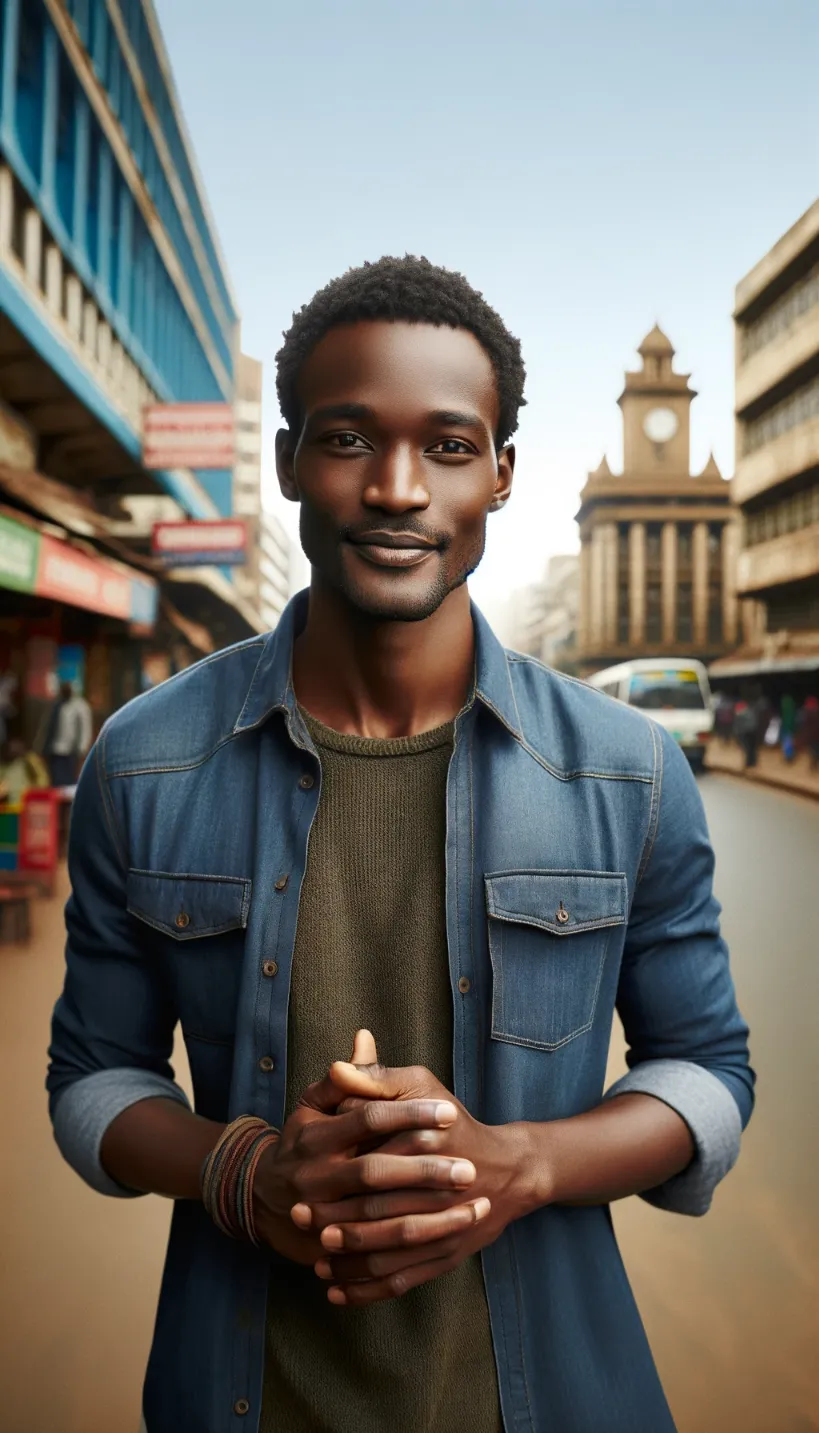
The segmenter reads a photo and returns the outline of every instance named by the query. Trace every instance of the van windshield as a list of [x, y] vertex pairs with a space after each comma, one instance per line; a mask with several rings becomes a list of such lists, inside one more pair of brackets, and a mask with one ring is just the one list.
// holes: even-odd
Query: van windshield
[[705, 702], [696, 671], [683, 669], [661, 670], [633, 673], [630, 683], [628, 703], [647, 711], [676, 710], [701, 710], [705, 708]]

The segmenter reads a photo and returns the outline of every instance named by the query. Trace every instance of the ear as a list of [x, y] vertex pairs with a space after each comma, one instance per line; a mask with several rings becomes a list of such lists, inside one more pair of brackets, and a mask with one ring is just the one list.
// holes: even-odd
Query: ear
[[494, 496], [489, 508], [490, 513], [503, 509], [511, 494], [516, 456], [514, 445], [510, 444], [501, 450], [498, 456], [498, 468]]
[[275, 446], [276, 470], [281, 492], [288, 501], [296, 502], [300, 500], [295, 474], [295, 456], [296, 442], [289, 429], [281, 429], [276, 433]]

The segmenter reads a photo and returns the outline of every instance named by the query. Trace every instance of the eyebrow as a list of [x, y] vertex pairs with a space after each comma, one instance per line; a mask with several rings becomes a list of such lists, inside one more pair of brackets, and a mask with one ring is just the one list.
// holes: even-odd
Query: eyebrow
[[[348, 420], [352, 421], [376, 418], [375, 411], [366, 405], [352, 402], [347, 402], [320, 407], [309, 414], [309, 421], [314, 423], [331, 420]], [[486, 426], [477, 415], [453, 410], [435, 410], [427, 415], [426, 421], [432, 424], [462, 427], [481, 430]]]

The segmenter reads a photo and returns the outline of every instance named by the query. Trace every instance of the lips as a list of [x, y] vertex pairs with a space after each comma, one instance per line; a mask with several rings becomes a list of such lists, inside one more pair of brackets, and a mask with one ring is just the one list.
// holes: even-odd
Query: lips
[[430, 543], [414, 534], [406, 533], [372, 532], [350, 540], [350, 544], [361, 558], [375, 566], [395, 568], [407, 568], [419, 565], [432, 556], [438, 549], [436, 545]]

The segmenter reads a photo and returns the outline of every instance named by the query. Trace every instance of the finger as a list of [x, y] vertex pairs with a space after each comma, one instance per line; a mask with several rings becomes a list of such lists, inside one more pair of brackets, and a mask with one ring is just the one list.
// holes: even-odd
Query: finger
[[306, 1158], [313, 1158], [356, 1150], [361, 1143], [383, 1140], [401, 1132], [424, 1129], [431, 1130], [448, 1130], [457, 1120], [457, 1108], [452, 1102], [428, 1099], [408, 1101], [367, 1101], [355, 1110], [335, 1118], [305, 1122], [294, 1142], [295, 1153]]
[[411, 1289], [454, 1269], [461, 1260], [457, 1255], [442, 1257], [395, 1272], [382, 1279], [363, 1282], [354, 1282], [344, 1286], [332, 1285], [328, 1290], [328, 1300], [335, 1305], [352, 1306], [361, 1306], [402, 1296]]
[[291, 1211], [291, 1216], [300, 1228], [315, 1227], [318, 1231], [331, 1224], [383, 1219], [419, 1213], [428, 1213], [454, 1206], [454, 1202], [462, 1197], [456, 1190], [411, 1189], [383, 1192], [351, 1197], [332, 1203], [318, 1203], [313, 1206], [298, 1203]]
[[319, 1258], [314, 1266], [317, 1276], [324, 1281], [331, 1282], [345, 1288], [352, 1284], [371, 1282], [431, 1261], [451, 1257], [457, 1254], [463, 1241], [463, 1235], [443, 1238], [421, 1246], [373, 1252], [365, 1255], [341, 1255], [333, 1257], [325, 1256]]
[[359, 1096], [368, 1099], [394, 1099], [401, 1097], [402, 1081], [396, 1078], [399, 1072], [376, 1063], [360, 1067], [355, 1063], [336, 1061], [331, 1065], [328, 1076], [333, 1086], [347, 1095]]
[[[444, 1210], [375, 1221], [329, 1225], [321, 1234], [321, 1244], [331, 1255], [364, 1254], [371, 1252], [403, 1250], [447, 1238], [471, 1227], [485, 1219], [491, 1211], [491, 1203], [487, 1197], [480, 1198]], [[334, 1276], [343, 1282], [343, 1263], [332, 1257], [330, 1264]], [[390, 1269], [365, 1269], [364, 1274], [390, 1272]]]
[[[407, 1155], [427, 1153], [436, 1153], [444, 1148], [445, 1143], [450, 1137], [449, 1128], [418, 1129], [400, 1133], [378, 1144], [378, 1148], [385, 1153]], [[358, 1152], [364, 1153], [363, 1149]]]
[[377, 1064], [378, 1058], [375, 1039], [369, 1030], [363, 1029], [356, 1032], [351, 1059], [351, 1063], [356, 1066], [361, 1065], [365, 1066]]
[[390, 1190], [420, 1187], [438, 1189], [468, 1188], [476, 1176], [475, 1166], [468, 1160], [431, 1155], [411, 1156], [390, 1156], [377, 1151], [348, 1161], [334, 1161], [326, 1164], [322, 1161], [309, 1161], [302, 1170], [296, 1204], [326, 1202], [374, 1190]]

